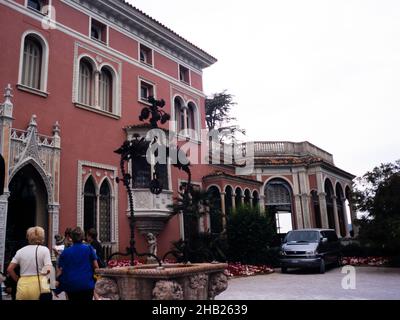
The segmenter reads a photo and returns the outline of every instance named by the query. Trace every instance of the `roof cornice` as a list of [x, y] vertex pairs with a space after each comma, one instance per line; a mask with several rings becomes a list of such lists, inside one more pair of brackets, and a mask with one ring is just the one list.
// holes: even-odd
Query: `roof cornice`
[[123, 0], [66, 0], [76, 3], [102, 17], [108, 21], [131, 33], [137, 37], [184, 62], [200, 70], [210, 66], [215, 63], [217, 59], [183, 38], [159, 22]]

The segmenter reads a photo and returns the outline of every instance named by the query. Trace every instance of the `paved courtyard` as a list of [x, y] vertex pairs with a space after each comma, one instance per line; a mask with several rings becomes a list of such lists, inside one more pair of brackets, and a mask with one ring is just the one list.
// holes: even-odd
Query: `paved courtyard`
[[342, 289], [342, 282], [347, 286], [352, 283], [346, 281], [348, 278], [343, 281], [347, 274], [342, 272], [342, 268], [329, 269], [325, 274], [319, 274], [313, 271], [290, 269], [288, 274], [282, 274], [278, 268], [274, 274], [231, 279], [227, 290], [218, 296], [216, 300], [288, 300], [309, 299], [349, 300], [353, 299], [362, 300], [366, 299], [377, 300], [386, 299], [384, 300], [400, 299], [400, 268], [355, 267], [355, 272], [355, 289]]

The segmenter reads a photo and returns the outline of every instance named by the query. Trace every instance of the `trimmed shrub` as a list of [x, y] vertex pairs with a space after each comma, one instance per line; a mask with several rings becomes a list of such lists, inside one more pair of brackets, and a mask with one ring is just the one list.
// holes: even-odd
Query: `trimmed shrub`
[[244, 264], [267, 264], [271, 265], [276, 263], [278, 252], [276, 248], [272, 249], [271, 246], [272, 241], [276, 233], [273, 220], [269, 217], [260, 213], [258, 208], [253, 208], [246, 206], [237, 208], [227, 219], [227, 243], [228, 241], [227, 256], [228, 260], [232, 262], [240, 262]]

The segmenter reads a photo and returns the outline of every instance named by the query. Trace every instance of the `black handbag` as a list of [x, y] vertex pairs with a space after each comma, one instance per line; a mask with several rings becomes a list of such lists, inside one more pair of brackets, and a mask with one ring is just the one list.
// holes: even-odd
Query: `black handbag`
[[53, 295], [51, 291], [50, 292], [42, 293], [41, 285], [40, 281], [40, 277], [37, 258], [37, 253], [39, 246], [39, 244], [36, 249], [35, 255], [36, 263], [37, 275], [39, 287], [40, 294], [39, 299], [41, 301], [49, 301], [53, 300]]

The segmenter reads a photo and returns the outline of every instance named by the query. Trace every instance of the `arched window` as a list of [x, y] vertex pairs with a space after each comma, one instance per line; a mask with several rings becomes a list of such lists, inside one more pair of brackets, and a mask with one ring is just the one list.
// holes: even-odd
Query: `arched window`
[[293, 227], [292, 196], [292, 190], [289, 184], [285, 180], [281, 179], [273, 179], [266, 184], [265, 191], [266, 209], [267, 213], [275, 216], [276, 220], [277, 233], [282, 234], [292, 230], [294, 226]]
[[213, 186], [208, 189], [208, 192], [211, 206], [210, 207], [210, 229], [211, 233], [218, 233], [222, 232], [223, 228], [222, 220], [221, 203], [221, 199], [220, 192], [218, 188], [214, 186]]
[[85, 231], [91, 228], [93, 228], [97, 229], [97, 218], [96, 201], [97, 203], [95, 185], [93, 180], [94, 179], [90, 177], [86, 182], [84, 188], [84, 229]]
[[197, 122], [197, 108], [193, 102], [189, 102], [187, 106], [179, 96], [174, 99], [174, 109], [175, 115], [176, 129], [177, 133], [182, 133], [191, 137], [192, 138], [196, 138]]
[[311, 195], [312, 207], [314, 216], [315, 226], [317, 228], [322, 228], [321, 214], [319, 201], [318, 192], [314, 190], [312, 192], [311, 190]]
[[253, 191], [253, 200], [252, 198], [253, 207], [258, 207], [259, 203], [259, 193], [257, 191]]
[[238, 187], [237, 189], [236, 187], [235, 194], [235, 207], [237, 208], [241, 206], [242, 204], [242, 190]]
[[233, 206], [232, 199], [233, 191], [231, 186], [227, 186], [225, 189], [225, 206], [226, 214], [229, 214], [232, 210]]
[[246, 205], [250, 205], [251, 199], [251, 193], [249, 189], [246, 189], [244, 193], [244, 202]]
[[330, 180], [326, 179], [324, 187], [325, 187], [326, 200], [327, 210], [328, 220], [328, 224], [330, 229], [335, 229], [334, 210], [333, 204], [334, 198], [334, 192], [332, 184]]
[[196, 108], [192, 102], [191, 101], [188, 105], [187, 114], [187, 129], [195, 130], [196, 128], [195, 124], [196, 112]]
[[100, 203], [99, 207], [100, 211], [99, 222], [99, 236], [101, 242], [111, 242], [111, 192], [109, 184], [107, 181], [104, 181], [101, 186], [100, 191]]
[[112, 98], [113, 86], [113, 78], [111, 73], [108, 69], [104, 68], [103, 68], [99, 76], [99, 105], [101, 109], [105, 111], [112, 112], [112, 102], [113, 96]]
[[345, 215], [346, 209], [344, 205], [344, 197], [343, 190], [340, 184], [338, 182], [336, 185], [336, 200], [339, 223], [340, 231], [340, 235], [343, 237], [347, 236], [346, 235], [346, 220]]
[[83, 58], [80, 62], [79, 77], [79, 102], [86, 105], [92, 105], [93, 103], [92, 99], [93, 95], [92, 93], [94, 89], [93, 73], [93, 69], [91, 64], [88, 60], [84, 59]]
[[43, 52], [43, 48], [41, 44], [34, 36], [29, 35], [25, 37], [24, 47], [23, 62], [21, 82], [25, 86], [39, 90], [41, 89], [42, 77], [42, 66]]
[[177, 96], [174, 100], [174, 106], [175, 118], [177, 134], [178, 133], [185, 129], [185, 121], [183, 107], [183, 101], [178, 97]]

